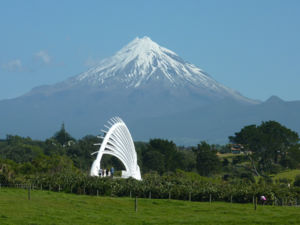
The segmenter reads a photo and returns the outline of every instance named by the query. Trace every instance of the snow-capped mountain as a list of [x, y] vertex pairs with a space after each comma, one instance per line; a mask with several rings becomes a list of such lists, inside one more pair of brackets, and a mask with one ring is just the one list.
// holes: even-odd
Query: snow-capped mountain
[[57, 131], [63, 120], [72, 136], [79, 137], [88, 134], [97, 134], [107, 120], [113, 116], [119, 116], [125, 121], [133, 135], [134, 140], [148, 140], [155, 137], [172, 139], [179, 144], [196, 144], [203, 140], [207, 140], [213, 143], [225, 143], [228, 136], [232, 135], [245, 125], [255, 124], [268, 120], [276, 120], [293, 129], [300, 130], [300, 122], [295, 122], [300, 112], [300, 102], [287, 103], [275, 97], [264, 103], [258, 102], [247, 98], [235, 91], [219, 83], [206, 73], [194, 65], [186, 62], [172, 51], [160, 46], [147, 37], [135, 39], [110, 58], [105, 59], [96, 66], [78, 75], [56, 84], [34, 88], [28, 93], [15, 99], [0, 101], [0, 138], [8, 134], [17, 134], [34, 138], [48, 138]]
[[242, 96], [235, 91], [220, 84], [203, 71], [192, 64], [186, 62], [172, 51], [157, 44], [148, 37], [136, 38], [113, 56], [100, 62], [98, 65], [81, 74], [66, 81], [65, 85], [75, 86], [80, 85], [87, 85], [96, 88], [108, 89], [117, 88], [139, 89], [149, 87], [154, 88], [156, 87], [173, 88], [174, 93], [177, 89], [186, 88], [193, 90], [191, 91], [220, 98], [229, 97], [242, 101], [254, 103], [255, 102]]

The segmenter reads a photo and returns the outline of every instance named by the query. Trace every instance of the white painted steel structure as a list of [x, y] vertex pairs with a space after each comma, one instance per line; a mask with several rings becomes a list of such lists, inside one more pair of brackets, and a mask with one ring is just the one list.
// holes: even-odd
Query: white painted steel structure
[[92, 153], [92, 155], [98, 153], [97, 156], [92, 165], [90, 173], [91, 176], [99, 176], [101, 165], [101, 159], [104, 154], [108, 154], [117, 157], [124, 165], [126, 170], [122, 172], [122, 178], [132, 177], [138, 180], [142, 180], [141, 179], [140, 169], [137, 163], [137, 156], [133, 141], [130, 133], [127, 127], [121, 118], [117, 117], [112, 117], [108, 122], [109, 126], [103, 125], [109, 130], [100, 130], [105, 134], [102, 136], [97, 136], [103, 139], [102, 143], [94, 144], [96, 145], [100, 145], [99, 151]]

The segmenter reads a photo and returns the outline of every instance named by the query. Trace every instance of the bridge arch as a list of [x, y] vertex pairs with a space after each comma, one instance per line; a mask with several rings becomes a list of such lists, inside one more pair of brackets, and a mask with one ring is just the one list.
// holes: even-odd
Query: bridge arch
[[100, 146], [99, 150], [91, 154], [98, 154], [92, 165], [90, 173], [91, 176], [99, 176], [99, 172], [101, 167], [101, 159], [104, 154], [108, 154], [118, 158], [124, 165], [125, 169], [122, 172], [122, 177], [125, 178], [132, 177], [138, 180], [142, 180], [141, 179], [140, 169], [137, 163], [137, 156], [134, 144], [130, 133], [126, 125], [120, 117], [114, 117], [109, 120], [105, 126], [108, 130], [101, 130], [104, 135], [102, 136], [97, 136], [102, 139], [103, 139], [102, 143], [94, 144]]

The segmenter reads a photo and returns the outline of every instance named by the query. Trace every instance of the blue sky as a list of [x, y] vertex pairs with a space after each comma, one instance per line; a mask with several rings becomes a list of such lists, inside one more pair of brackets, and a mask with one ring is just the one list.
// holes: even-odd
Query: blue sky
[[276, 95], [286, 100], [300, 100], [300, 1], [296, 0], [242, 0], [209, 0], [205, 1], [197, 0], [182, 1], [176, 0], [138, 0], [68, 1], [64, 0], [40, 1], [26, 1], [2, 0], [0, 9], [0, 99], [18, 97], [36, 86], [55, 83], [85, 71], [96, 62], [112, 55], [122, 47], [136, 37], [148, 36], [157, 43], [174, 51], [185, 60], [201, 68], [219, 82], [240, 92], [245, 96], [255, 99], [265, 100], [272, 95]]

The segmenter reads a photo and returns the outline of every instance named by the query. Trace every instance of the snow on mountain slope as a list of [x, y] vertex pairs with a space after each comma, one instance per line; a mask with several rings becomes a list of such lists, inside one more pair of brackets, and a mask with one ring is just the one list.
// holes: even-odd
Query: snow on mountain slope
[[189, 88], [197, 90], [201, 93], [212, 93], [216, 96], [231, 97], [238, 100], [250, 103], [256, 102], [244, 97], [235, 91], [220, 84], [200, 69], [192, 64], [186, 62], [172, 51], [160, 46], [147, 37], [136, 38], [113, 56], [100, 62], [98, 65], [81, 74], [66, 81], [69, 86], [73, 86], [85, 84], [89, 86], [105, 89], [118, 88], [141, 88], [152, 85], [160, 85], [166, 88]]

